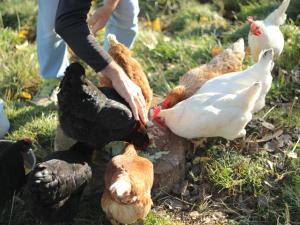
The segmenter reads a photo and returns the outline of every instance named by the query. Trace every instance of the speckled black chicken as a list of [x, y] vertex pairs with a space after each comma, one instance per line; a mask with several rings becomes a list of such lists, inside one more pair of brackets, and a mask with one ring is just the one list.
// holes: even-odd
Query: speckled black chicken
[[57, 223], [71, 223], [76, 215], [78, 210], [81, 197], [84, 189], [92, 177], [92, 171], [89, 165], [92, 156], [93, 148], [89, 145], [78, 142], [68, 150], [55, 152], [49, 155], [44, 162], [37, 164], [36, 168], [33, 170], [29, 178], [26, 191], [27, 191], [27, 203], [32, 214], [39, 220], [48, 224]]
[[13, 197], [14, 193], [17, 193], [20, 189], [26, 182], [26, 174], [34, 167], [35, 163], [35, 157], [32, 151], [32, 145], [31, 140], [27, 139], [16, 141], [0, 140], [0, 181], [1, 179], [0, 186], [0, 211], [2, 210], [6, 202]]
[[99, 149], [99, 148], [112, 141], [126, 141], [133, 144], [138, 148], [144, 148], [149, 143], [149, 139], [145, 126], [135, 120], [129, 106], [124, 99], [120, 97], [116, 91], [112, 88], [106, 87], [97, 88], [92, 82], [86, 78], [84, 68], [78, 63], [72, 63], [66, 70], [64, 78], [60, 85], [60, 91], [58, 95], [59, 115], [59, 120], [63, 131], [70, 137], [78, 141], [91, 144]]

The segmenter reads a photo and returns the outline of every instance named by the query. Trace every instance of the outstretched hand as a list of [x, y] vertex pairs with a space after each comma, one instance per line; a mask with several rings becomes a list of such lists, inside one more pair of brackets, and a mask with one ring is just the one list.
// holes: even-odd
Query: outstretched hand
[[140, 87], [136, 85], [133, 81], [131, 81], [122, 68], [117, 65], [113, 60], [105, 69], [101, 71], [102, 74], [110, 79], [114, 88], [120, 95], [122, 97], [128, 102], [135, 118], [138, 122], [140, 119], [142, 123], [146, 124], [148, 121], [147, 116], [146, 103]]

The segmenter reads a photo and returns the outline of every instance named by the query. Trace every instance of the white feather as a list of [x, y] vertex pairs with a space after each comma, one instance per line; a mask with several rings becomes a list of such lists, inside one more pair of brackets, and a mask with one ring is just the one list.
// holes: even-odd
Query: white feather
[[253, 112], [256, 112], [262, 109], [265, 105], [265, 99], [266, 95], [270, 89], [272, 82], [272, 78], [271, 71], [273, 67], [273, 52], [271, 48], [270, 50], [264, 51], [260, 61], [247, 69], [243, 71], [230, 73], [214, 78], [206, 82], [196, 93], [198, 94], [211, 92], [230, 93], [234, 93], [239, 90], [241, 90], [248, 87], [248, 86], [256, 81], [260, 81], [262, 84], [262, 89], [260, 94], [256, 102]]
[[177, 135], [188, 139], [203, 137], [215, 137], [217, 136], [226, 138], [231, 140], [238, 137], [244, 136], [246, 132], [244, 129], [247, 124], [252, 118], [252, 111], [261, 91], [261, 82], [257, 82], [249, 87], [232, 94], [228, 94], [212, 92], [197, 94], [179, 103], [172, 108], [160, 111], [159, 117], [163, 119], [168, 127]]
[[280, 6], [274, 11], [264, 20], [254, 21], [255, 25], [260, 29], [261, 35], [257, 36], [249, 32], [248, 38], [248, 42], [251, 52], [252, 57], [255, 62], [258, 61], [258, 55], [262, 50], [272, 48], [274, 51], [275, 57], [279, 57], [283, 50], [284, 46], [284, 36], [280, 30], [280, 26], [284, 24], [286, 20], [286, 11], [289, 5], [290, 0], [284, 0]]

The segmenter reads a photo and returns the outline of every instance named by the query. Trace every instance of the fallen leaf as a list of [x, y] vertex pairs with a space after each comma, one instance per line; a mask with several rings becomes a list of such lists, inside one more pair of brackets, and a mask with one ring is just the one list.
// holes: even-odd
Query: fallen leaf
[[191, 219], [195, 220], [199, 218], [200, 217], [200, 213], [197, 211], [193, 211], [189, 213], [189, 215], [191, 218]]
[[276, 127], [272, 124], [268, 122], [264, 121], [263, 120], [262, 126], [270, 130], [274, 130], [275, 128]]
[[264, 149], [269, 152], [275, 152], [278, 148], [278, 142], [275, 140], [271, 140], [273, 141], [268, 142], [264, 145]]
[[288, 158], [297, 159], [298, 158], [297, 153], [293, 152], [289, 152], [287, 155]]
[[267, 162], [269, 166], [272, 171], [274, 170], [274, 163], [272, 161], [268, 160], [267, 161]]
[[157, 18], [153, 20], [152, 23], [152, 29], [156, 31], [160, 31], [161, 29], [161, 22], [159, 18]]
[[273, 188], [273, 187], [268, 181], [264, 181], [265, 184], [271, 188]]
[[283, 147], [286, 145], [290, 145], [291, 143], [291, 139], [292, 139], [290, 135], [286, 134], [282, 135], [278, 137], [276, 137], [276, 139], [278, 142], [278, 147], [282, 148]]
[[32, 95], [29, 93], [25, 91], [20, 92], [18, 95], [17, 94], [18, 98], [19, 98], [28, 99], [26, 100], [31, 100], [32, 99]]
[[260, 143], [261, 142], [266, 142], [275, 138], [283, 134], [283, 130], [281, 129], [278, 130], [274, 133], [273, 134], [269, 134], [265, 135], [262, 139], [258, 139], [256, 142]]
[[193, 161], [193, 164], [199, 164], [201, 162], [206, 162], [212, 159], [210, 157], [202, 156], [198, 156], [200, 157], [196, 157]]
[[23, 27], [22, 27], [18, 33], [18, 37], [22, 40], [24, 40], [28, 38], [30, 31], [29, 27], [25, 26]]
[[149, 20], [147, 20], [144, 24], [145, 27], [151, 28], [152, 26], [152, 22]]
[[209, 18], [205, 16], [201, 16], [200, 19], [200, 23], [207, 23], [209, 20]]
[[17, 45], [14, 47], [18, 50], [23, 50], [27, 48], [29, 43], [28, 43], [27, 39], [23, 44]]
[[249, 142], [246, 147], [246, 151], [250, 153], [254, 153], [258, 152], [259, 148], [259, 147], [258, 143], [254, 142]]
[[216, 56], [220, 54], [221, 50], [219, 47], [213, 47], [211, 51], [212, 56]]

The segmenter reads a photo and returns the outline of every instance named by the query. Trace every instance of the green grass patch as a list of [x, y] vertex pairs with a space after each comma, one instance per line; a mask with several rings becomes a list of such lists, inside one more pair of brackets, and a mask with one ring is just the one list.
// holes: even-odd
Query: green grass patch
[[264, 191], [263, 182], [272, 172], [268, 167], [265, 161], [265, 157], [262, 155], [256, 157], [254, 156], [245, 156], [240, 154], [235, 151], [226, 151], [218, 150], [212, 149], [214, 150], [209, 151], [209, 156], [215, 159], [210, 163], [207, 166], [208, 177], [210, 178], [212, 182], [223, 190], [225, 189], [229, 191], [229, 193], [235, 194], [240, 193], [249, 193], [254, 195], [258, 195]]
[[[204, 213], [215, 207], [220, 200], [224, 201], [234, 212], [229, 210], [222, 205], [223, 212], [228, 218], [228, 224], [277, 224], [299, 224], [300, 187], [299, 160], [287, 157], [297, 140], [295, 133], [300, 124], [300, 116], [299, 99], [294, 98], [299, 96], [300, 84], [299, 80], [300, 56], [300, 31], [297, 22], [299, 1], [292, 0], [289, 9], [289, 18], [294, 18], [281, 28], [286, 40], [284, 52], [276, 62], [273, 74], [274, 79], [272, 88], [267, 97], [267, 107], [255, 117], [260, 117], [268, 113], [265, 119], [276, 127], [282, 127], [285, 133], [291, 136], [291, 144], [273, 152], [267, 152], [264, 148], [264, 143], [259, 144], [259, 151], [251, 154], [236, 146], [237, 142], [232, 142], [216, 139], [213, 146], [205, 152], [211, 160], [204, 163], [203, 173], [195, 181], [199, 186], [208, 181], [212, 188], [211, 196], [206, 202], [208, 207], [198, 212]], [[225, 11], [234, 10], [239, 21], [234, 22], [222, 18], [212, 4], [201, 4], [197, 1], [180, 1], [176, 0], [148, 1], [140, 1], [141, 15], [148, 19], [161, 18], [162, 32], [154, 31], [141, 26], [133, 50], [135, 58], [140, 62], [148, 76], [155, 94], [163, 95], [178, 83], [179, 77], [190, 69], [210, 61], [212, 57], [211, 50], [215, 46], [223, 49], [242, 36], [247, 44], [249, 26], [245, 20], [248, 15], [252, 15], [261, 20], [278, 5], [279, 1], [264, 0], [260, 1], [240, 1], [224, 0]], [[29, 136], [34, 142], [34, 148], [39, 160], [53, 150], [54, 135], [57, 123], [57, 107], [40, 107], [18, 99], [18, 93], [26, 91], [34, 95], [43, 82], [39, 75], [34, 38], [30, 37], [28, 44], [23, 45], [25, 40], [20, 33], [25, 26], [33, 33], [36, 24], [37, 5], [35, 1], [5, 0], [0, 3], [1, 16], [0, 21], [0, 95], [6, 102], [5, 110], [11, 123], [11, 129], [5, 138], [16, 140]], [[82, 225], [105, 224], [104, 216], [100, 208], [100, 196], [82, 199], [79, 213], [74, 224]], [[145, 225], [173, 225], [186, 224], [186, 221], [174, 222], [177, 217], [176, 212], [158, 212], [154, 210], [146, 218]], [[34, 225], [36, 223], [26, 210], [24, 203], [18, 199], [15, 203], [11, 221], [12, 225], [23, 224]], [[260, 121], [254, 120], [247, 128], [247, 137], [256, 136], [263, 129]], [[8, 224], [11, 203], [7, 203], [7, 208], [0, 216], [0, 224]], [[88, 73], [95, 80], [95, 73], [88, 69]], [[244, 66], [248, 67], [252, 63], [247, 59]], [[98, 38], [102, 44], [103, 33]], [[274, 109], [268, 112], [271, 107], [277, 105]], [[294, 150], [298, 154], [300, 147]], [[240, 201], [246, 198], [252, 201]], [[202, 203], [196, 202], [196, 208]]]
[[[36, 20], [37, 12], [38, 7], [37, 6], [36, 1], [32, 0], [28, 0], [24, 1], [20, 0], [3, 0], [0, 4], [0, 21], [2, 21], [2, 26], [6, 27], [10, 27], [14, 29], [18, 30], [22, 27], [27, 26], [29, 26], [35, 29]], [[0, 26], [1, 28], [1, 23]]]
[[40, 160], [43, 158], [50, 152], [53, 151], [53, 144], [54, 136], [57, 124], [57, 109], [52, 105], [47, 107], [37, 106], [32, 104], [28, 102], [20, 101], [12, 101], [6, 103], [5, 111], [11, 123], [11, 127], [9, 132], [6, 137], [7, 139], [16, 140], [27, 138], [31, 138], [34, 144], [35, 152]]
[[28, 43], [21, 47], [23, 43], [21, 39], [18, 37], [18, 33], [10, 28], [0, 28], [0, 62], [1, 60], [0, 69], [0, 95], [7, 99], [15, 99], [18, 93], [22, 91], [28, 91], [34, 93], [39, 85], [41, 79], [38, 72], [37, 58], [36, 53], [36, 48], [35, 44]]

